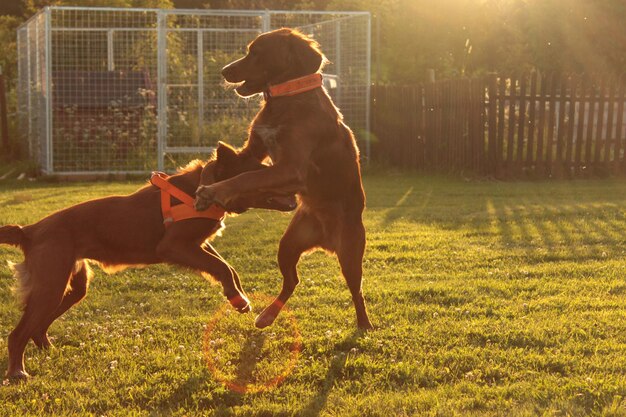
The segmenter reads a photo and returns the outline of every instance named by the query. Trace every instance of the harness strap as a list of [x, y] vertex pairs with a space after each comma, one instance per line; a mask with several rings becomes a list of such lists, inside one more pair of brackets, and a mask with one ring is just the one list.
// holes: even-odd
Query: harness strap
[[167, 180], [169, 177], [168, 175], [162, 172], [153, 172], [151, 178], [151, 183], [159, 188], [166, 193], [174, 197], [183, 203], [193, 208], [194, 199], [186, 193], [175, 186]]
[[[167, 180], [170, 176], [161, 172], [153, 172], [150, 179], [151, 184], [152, 184], [161, 190], [161, 208], [165, 226], [167, 227], [174, 222], [194, 218], [206, 218], [221, 221], [225, 215], [225, 210], [219, 206], [214, 204], [204, 211], [196, 211], [194, 207], [194, 199], [190, 196]], [[178, 199], [183, 204], [172, 206], [171, 204], [171, 197]]]
[[306, 92], [322, 86], [323, 82], [322, 73], [315, 73], [302, 77], [298, 78], [276, 85], [270, 86], [266, 94], [269, 97], [290, 96]]

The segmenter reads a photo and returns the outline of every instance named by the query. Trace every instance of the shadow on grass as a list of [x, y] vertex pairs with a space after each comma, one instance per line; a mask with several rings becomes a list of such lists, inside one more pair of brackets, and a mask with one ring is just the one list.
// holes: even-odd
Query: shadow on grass
[[399, 184], [383, 189], [382, 193], [374, 197], [374, 205], [369, 207], [381, 226], [386, 228], [398, 222], [410, 223], [457, 232], [479, 240], [497, 241], [503, 249], [509, 248], [519, 250], [529, 255], [551, 256], [543, 252], [555, 249], [561, 251], [559, 259], [598, 258], [605, 252], [606, 247], [617, 247], [626, 243], [626, 215], [622, 210], [626, 197], [626, 189], [624, 181], [595, 181], [519, 183], [464, 183], [436, 180], [427, 183], [421, 180], [412, 182], [399, 180]]
[[620, 202], [607, 198], [584, 199], [570, 198], [556, 198], [543, 194], [525, 196], [502, 199], [487, 199], [486, 206], [488, 217], [487, 222], [473, 222], [472, 227], [476, 230], [488, 231], [498, 238], [502, 246], [521, 250], [528, 255], [539, 255], [543, 258], [555, 257], [561, 260], [574, 260], [597, 259], [607, 256], [606, 248], [621, 247], [626, 241], [626, 216], [622, 211]]
[[[199, 405], [208, 408], [216, 408], [217, 414], [227, 412], [230, 407], [241, 406], [244, 402], [244, 394], [252, 380], [266, 339], [265, 333], [256, 331], [257, 330], [248, 333], [238, 357], [237, 362], [238, 366], [236, 370], [234, 381], [226, 383], [220, 382], [226, 389], [213, 392], [211, 397], [201, 399]], [[207, 381], [216, 381], [216, 374], [207, 369], [202, 374], [194, 375], [188, 378], [173, 391], [171, 395], [161, 401], [159, 405], [162, 411], [172, 412], [183, 406], [198, 392], [206, 388]]]
[[262, 352], [262, 349], [266, 339], [266, 336], [264, 332], [253, 331], [245, 341], [245, 343], [239, 355], [237, 363], [239, 364], [237, 370], [234, 382], [236, 388], [244, 389], [253, 378], [254, 371], [257, 367], [258, 359]]
[[325, 379], [322, 381], [320, 391], [296, 414], [308, 417], [315, 417], [319, 416], [326, 406], [330, 393], [335, 383], [342, 375], [347, 359], [349, 351], [357, 345], [358, 340], [367, 333], [361, 330], [355, 330], [352, 334], [342, 341], [335, 344], [335, 349], [336, 355], [331, 362], [327, 371]]
[[6, 372], [8, 368], [8, 352], [6, 348], [5, 346], [5, 348], [1, 350], [0, 369], [0, 381], [2, 381], [7, 378], [6, 376]]
[[[23, 192], [19, 193], [13, 195], [12, 198], [0, 203], [0, 207], [9, 207], [15, 205], [34, 202], [43, 198], [36, 198], [29, 193], [27, 189]], [[51, 199], [56, 197], [60, 197], [67, 196], [67, 191], [61, 191], [59, 192], [52, 192], [45, 195], [45, 199]]]

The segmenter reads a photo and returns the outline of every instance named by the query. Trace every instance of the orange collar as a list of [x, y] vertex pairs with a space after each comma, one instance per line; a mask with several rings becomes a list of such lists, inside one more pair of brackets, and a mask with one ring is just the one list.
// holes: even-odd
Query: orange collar
[[[150, 179], [151, 184], [161, 189], [161, 208], [164, 220], [163, 222], [166, 227], [177, 221], [193, 218], [206, 218], [221, 221], [225, 215], [225, 210], [217, 205], [213, 205], [203, 211], [196, 211], [194, 207], [194, 199], [190, 196], [167, 180], [170, 176], [161, 172], [153, 172]], [[182, 202], [183, 204], [171, 206], [171, 196]]]
[[290, 96], [309, 91], [322, 86], [322, 74], [318, 73], [314, 73], [303, 77], [298, 78], [276, 85], [270, 86], [266, 94], [266, 98], [273, 97]]

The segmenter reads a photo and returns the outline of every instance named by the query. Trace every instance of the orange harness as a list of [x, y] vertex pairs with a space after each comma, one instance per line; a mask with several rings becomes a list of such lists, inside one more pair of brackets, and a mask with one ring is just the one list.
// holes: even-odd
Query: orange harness
[[266, 98], [269, 97], [290, 96], [309, 91], [322, 86], [323, 82], [322, 74], [318, 73], [314, 73], [306, 76], [287, 81], [287, 82], [271, 86], [266, 93]]
[[[196, 211], [194, 207], [194, 199], [183, 191], [166, 180], [170, 177], [166, 174], [161, 172], [153, 172], [150, 179], [151, 184], [161, 189], [161, 208], [164, 221], [163, 222], [166, 227], [177, 221], [194, 218], [206, 218], [221, 221], [225, 215], [225, 210], [217, 205], [214, 204], [204, 211]], [[178, 199], [182, 204], [171, 206], [171, 197]]]

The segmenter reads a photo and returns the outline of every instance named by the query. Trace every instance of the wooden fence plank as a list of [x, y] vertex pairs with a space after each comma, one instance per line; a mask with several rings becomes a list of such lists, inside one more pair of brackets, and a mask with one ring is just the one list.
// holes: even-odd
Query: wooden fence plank
[[447, 138], [444, 133], [444, 119], [443, 108], [445, 101], [445, 93], [447, 90], [445, 84], [435, 85], [436, 118], [436, 128], [434, 140], [434, 143], [436, 147], [438, 166], [438, 170], [444, 169], [445, 165], [445, 142]]
[[550, 90], [548, 124], [548, 134], [546, 144], [545, 169], [546, 167], [545, 175], [549, 176], [552, 175], [553, 167], [553, 158], [554, 136], [556, 118], [557, 116], [555, 107], [557, 103], [556, 98], [557, 90], [561, 82], [561, 78], [555, 75], [552, 79]]
[[426, 109], [424, 104], [425, 102], [425, 91], [421, 86], [416, 89], [416, 93], [418, 101], [418, 104], [420, 111], [418, 115], [418, 128], [420, 136], [420, 146], [422, 151], [419, 157], [420, 162], [422, 167], [426, 167], [426, 159], [425, 161], [426, 151], [425, 131], [426, 127], [425, 122]]
[[559, 99], [558, 120], [556, 136], [556, 149], [554, 167], [552, 175], [557, 178], [561, 178], [563, 175], [563, 154], [566, 131], [565, 119], [567, 98], [570, 82], [570, 78], [563, 78], [559, 90]]
[[477, 132], [477, 139], [481, 144], [482, 157], [482, 161], [484, 161], [486, 157], [486, 149], [484, 146], [484, 142], [486, 134], [485, 127], [487, 122], [486, 113], [486, 109], [484, 105], [484, 101], [486, 96], [486, 80], [482, 79], [478, 84], [477, 89], [476, 103], [477, 109], [476, 108], [478, 124], [476, 128]]
[[431, 155], [435, 170], [440, 166], [439, 154], [438, 149], [439, 145], [435, 139], [441, 135], [439, 128], [439, 113], [438, 104], [439, 106], [438, 97], [439, 99], [438, 93], [440, 89], [436, 89], [434, 83], [432, 86], [432, 128], [430, 140], [431, 140], [432, 151], [432, 155]]
[[494, 170], [488, 171], [484, 166], [486, 162], [485, 128], [483, 124], [483, 115], [485, 95], [485, 79], [482, 78], [478, 79], [472, 79], [471, 82], [472, 89], [470, 92], [470, 98], [472, 101], [473, 127], [473, 138], [472, 142], [477, 150], [476, 158], [474, 167], [477, 172], [484, 174], [490, 174], [494, 172]]
[[417, 126], [418, 121], [418, 117], [421, 111], [418, 105], [415, 92], [416, 88], [415, 86], [411, 86], [406, 88], [407, 92], [412, 108], [412, 117], [408, 120], [409, 124], [409, 129], [411, 141], [410, 155], [408, 155], [409, 161], [409, 166], [415, 166], [419, 165], [417, 160], [417, 156], [420, 152], [420, 143], [419, 132]]
[[446, 157], [445, 166], [448, 167], [447, 171], [454, 171], [456, 167], [453, 161], [456, 153], [456, 126], [458, 122], [458, 106], [459, 104], [457, 100], [456, 93], [457, 80], [450, 80], [447, 84], [445, 107], [450, 109], [445, 119], [447, 132], [446, 135], [447, 140], [446, 143]]
[[506, 79], [500, 76], [498, 80], [499, 83], [497, 100], [498, 114], [497, 142], [496, 153], [496, 176], [500, 177], [504, 166], [505, 154], [505, 102], [506, 104], [504, 97], [506, 93]]
[[602, 154], [604, 150], [604, 141], [602, 136], [603, 130], [604, 120], [605, 98], [606, 78], [602, 77], [601, 82], [598, 94], [598, 108], [596, 128], [595, 144], [594, 163], [594, 172], [596, 175], [601, 174], [601, 170], [600, 163]]
[[553, 77], [544, 75], [542, 77], [540, 98], [539, 101], [539, 117], [537, 129], [537, 145], [536, 158], [534, 172], [536, 176], [544, 176], [544, 139], [546, 115], [546, 105], [548, 89]]
[[516, 81], [514, 77], [511, 77], [509, 87], [509, 96], [508, 100], [509, 104], [508, 137], [507, 146], [506, 171], [507, 176], [512, 175], [513, 171], [514, 145], [515, 136], [516, 116], [516, 104], [513, 98], [516, 94]]
[[574, 137], [576, 113], [577, 94], [578, 78], [572, 77], [569, 82], [569, 110], [567, 126], [566, 139], [564, 144], [565, 148], [564, 150], [565, 154], [563, 167], [565, 171], [565, 175], [570, 178], [572, 174], [572, 159], [574, 142], [573, 141]]
[[613, 130], [613, 125], [615, 97], [615, 90], [617, 87], [613, 80], [609, 80], [608, 87], [609, 90], [607, 106], [608, 106], [608, 110], [605, 134], [605, 148], [604, 157], [602, 161], [603, 171], [605, 173], [611, 161], [612, 151], [614, 147], [614, 138], [612, 134]]
[[463, 113], [462, 115], [463, 105], [462, 84], [460, 80], [455, 80], [452, 82], [451, 107], [454, 109], [451, 122], [452, 138], [451, 146], [453, 148], [450, 153], [452, 156], [452, 160], [450, 164], [451, 168], [455, 171], [459, 171], [463, 166], [463, 155], [460, 155], [463, 149], [462, 135], [461, 130], [463, 123]]
[[[514, 168], [516, 177], [521, 175], [524, 157], [524, 146], [526, 126], [526, 98], [527, 76], [523, 73], [520, 78], [520, 85], [518, 117], [517, 126], [516, 151]], [[511, 97], [512, 101], [515, 98]]]
[[[409, 167], [409, 156], [411, 151], [412, 143], [412, 139], [409, 135], [409, 130], [404, 128], [398, 122], [398, 134], [400, 138], [401, 142], [399, 149], [401, 149], [402, 154], [401, 157], [404, 167]], [[413, 109], [409, 100], [408, 90], [406, 88], [402, 88], [398, 90], [399, 104], [399, 109], [408, 109], [411, 113]]]
[[0, 140], [1, 145], [0, 148], [6, 155], [10, 155], [10, 151], [9, 130], [8, 123], [7, 90], [5, 76], [2, 72], [2, 68], [0, 68]]
[[529, 108], [528, 129], [528, 133], [525, 163], [525, 169], [527, 173], [530, 173], [534, 164], [536, 157], [534, 153], [534, 142], [536, 119], [537, 84], [538, 80], [537, 74], [534, 70], [531, 75], [530, 84]]
[[469, 103], [467, 99], [467, 80], [465, 79], [459, 81], [460, 106], [459, 111], [461, 122], [458, 127], [459, 129], [458, 133], [457, 133], [460, 145], [459, 148], [461, 154], [460, 159], [463, 171], [467, 170], [471, 165], [471, 160], [473, 156], [473, 148], [470, 146], [467, 134], [469, 107]]
[[435, 85], [437, 101], [437, 116], [438, 114], [437, 122], [438, 124], [436, 141], [439, 159], [438, 165], [440, 170], [445, 169], [447, 156], [447, 143], [449, 139], [447, 120], [449, 115], [446, 111], [444, 115], [444, 109], [448, 100], [447, 95], [449, 91], [447, 83], [445, 82]]
[[614, 161], [614, 173], [618, 174], [622, 171], [621, 167], [626, 158], [622, 158], [623, 142], [623, 128], [624, 102], [626, 99], [626, 80], [623, 74], [619, 81], [618, 106], [617, 111], [616, 134], [615, 156]]
[[452, 146], [453, 148], [451, 154], [453, 159], [451, 164], [450, 164], [454, 171], [463, 171], [465, 159], [464, 151], [463, 130], [465, 118], [464, 111], [463, 82], [462, 80], [455, 80], [452, 84], [453, 87], [452, 100], [451, 106], [454, 108], [454, 112], [452, 122], [452, 135], [453, 139]]
[[497, 117], [496, 113], [497, 109], [497, 101], [496, 97], [497, 93], [497, 77], [494, 73], [488, 76], [488, 95], [489, 99], [488, 116], [488, 161], [486, 167], [488, 171], [492, 171], [497, 176], [497, 139], [497, 132], [496, 125]]
[[425, 146], [427, 151], [425, 158], [426, 166], [432, 170], [436, 167], [434, 151], [433, 147], [434, 125], [435, 114], [434, 109], [434, 84], [428, 84], [425, 88], [425, 104], [427, 109], [427, 113], [425, 117], [425, 126], [427, 127], [425, 130]]
[[583, 138], [587, 107], [588, 78], [585, 76], [582, 77], [579, 99], [576, 140], [575, 146], [573, 167], [574, 169], [574, 176], [580, 175], [581, 171], [581, 157], [584, 140]]
[[467, 87], [468, 111], [468, 142], [472, 150], [471, 155], [472, 157], [470, 161], [469, 168], [475, 172], [481, 172], [480, 163], [480, 159], [482, 155], [480, 144], [477, 140], [478, 140], [476, 129], [477, 124], [476, 113], [477, 108], [476, 101], [476, 86], [480, 80], [477, 79], [469, 79]]
[[458, 134], [460, 143], [459, 149], [461, 154], [460, 157], [462, 164], [463, 171], [468, 170], [471, 166], [473, 158], [473, 154], [474, 150], [469, 141], [468, 131], [470, 110], [468, 96], [468, 89], [469, 85], [467, 79], [462, 79], [459, 83], [459, 88], [462, 106], [460, 108], [460, 115], [462, 120], [460, 126], [459, 125], [460, 130]]
[[594, 126], [596, 103], [597, 103], [596, 90], [592, 82], [590, 83], [589, 100], [589, 110], [587, 116], [587, 130], [585, 148], [585, 158], [584, 158], [586, 174], [590, 176], [593, 172], [595, 148], [594, 137]]

